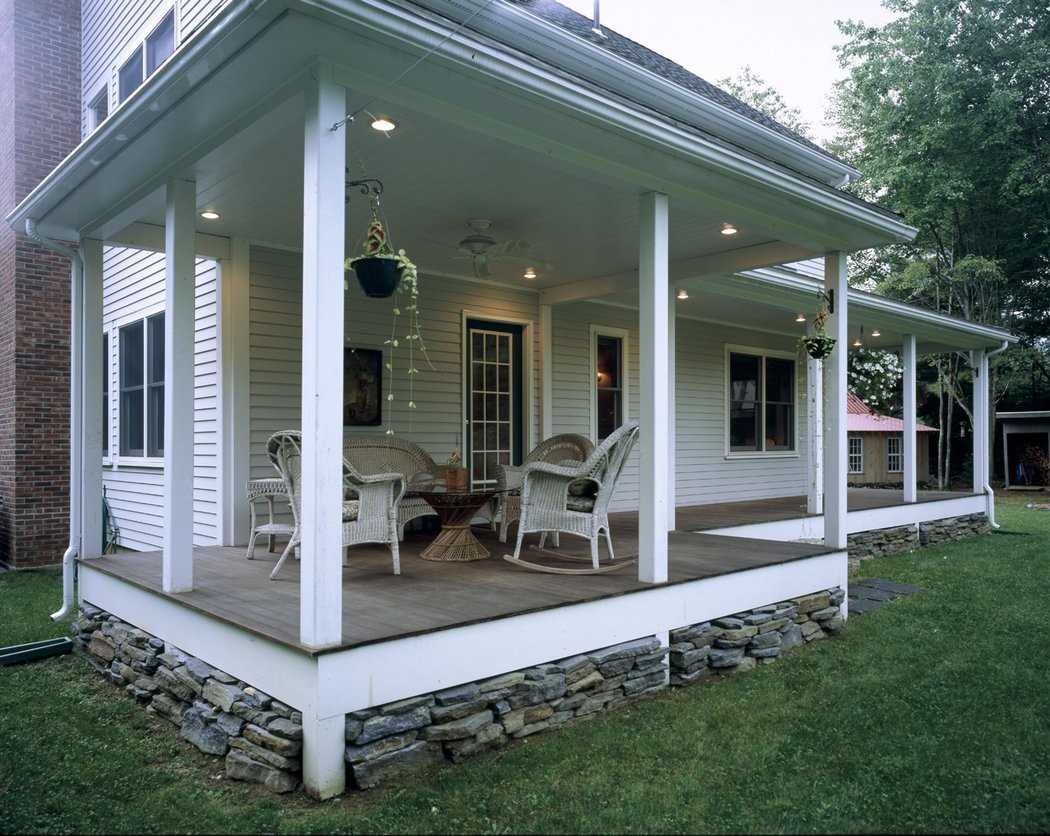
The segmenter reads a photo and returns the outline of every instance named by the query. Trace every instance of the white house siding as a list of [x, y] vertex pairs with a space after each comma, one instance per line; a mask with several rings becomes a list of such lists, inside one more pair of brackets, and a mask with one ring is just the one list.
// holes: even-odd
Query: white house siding
[[[419, 409], [408, 409], [407, 353], [401, 347], [394, 356], [394, 373], [383, 371], [383, 427], [356, 427], [351, 432], [384, 434], [388, 428], [422, 446], [440, 463], [459, 445], [463, 427], [463, 311], [486, 318], [533, 323], [532, 358], [539, 359], [538, 294], [450, 279], [422, 276], [421, 283], [423, 331], [433, 370], [417, 355], [414, 397]], [[265, 451], [266, 440], [274, 430], [299, 427], [301, 388], [301, 254], [252, 246], [250, 274], [250, 448], [252, 478], [266, 477], [273, 472]], [[356, 347], [381, 349], [391, 330], [392, 301], [366, 298], [354, 281], [346, 297], [345, 344]], [[534, 443], [538, 437], [541, 371], [537, 361], [533, 380], [529, 432]], [[341, 375], [342, 357], [332, 358], [331, 373]], [[394, 401], [384, 400], [392, 391]]]
[[[804, 494], [806, 485], [805, 363], [798, 363], [797, 412], [799, 455], [786, 458], [725, 459], [725, 345], [732, 344], [794, 352], [793, 338], [680, 318], [677, 322], [677, 503], [696, 504]], [[462, 341], [463, 311], [504, 319], [538, 321], [537, 295], [496, 286], [423, 276], [421, 308], [424, 334], [435, 370], [416, 362], [423, 371], [417, 378], [415, 394], [418, 410], [409, 410], [403, 351], [397, 357], [393, 380], [394, 402], [384, 402], [384, 427], [356, 429], [355, 433], [383, 433], [389, 428], [425, 447], [439, 462], [452, 450], [462, 430]], [[265, 453], [266, 438], [277, 429], [299, 427], [301, 380], [301, 255], [253, 246], [251, 253], [250, 325], [250, 433], [252, 478], [268, 477], [273, 471]], [[635, 310], [596, 303], [571, 303], [553, 308], [553, 431], [591, 434], [591, 401], [590, 334], [592, 325], [626, 330], [629, 334], [628, 373], [628, 417], [637, 418], [640, 409], [638, 314]], [[391, 301], [367, 299], [352, 282], [346, 309], [347, 345], [381, 349], [390, 329]], [[538, 438], [542, 363], [538, 327], [533, 331], [534, 379], [530, 432], [534, 443]], [[638, 497], [637, 450], [629, 462], [614, 502], [617, 508], [635, 507]], [[332, 374], [341, 373], [341, 358], [332, 358]], [[384, 373], [384, 398], [390, 391], [391, 375]]]
[[108, 85], [109, 113], [117, 107], [116, 73], [132, 43], [141, 43], [153, 26], [172, 8], [176, 8], [176, 50], [185, 39], [229, 0], [82, 0], [82, 135], [86, 136], [90, 128], [87, 113], [88, 107], [104, 80]]
[[[725, 345], [730, 344], [794, 352], [793, 338], [681, 318], [676, 320], [676, 448], [676, 500], [678, 505], [712, 503], [804, 494], [806, 489], [806, 444], [805, 363], [799, 362], [796, 403], [799, 455], [787, 458], [726, 459], [725, 452]], [[635, 310], [594, 303], [572, 303], [553, 308], [553, 431], [591, 434], [591, 388], [593, 384], [590, 348], [591, 326], [603, 326], [628, 331], [628, 417], [635, 419], [639, 416], [639, 349], [638, 316]], [[637, 449], [628, 464], [613, 502], [615, 508], [635, 507], [638, 498]]]
[[[119, 327], [162, 310], [164, 305], [164, 254], [119, 247], [106, 247], [104, 253], [103, 328], [109, 334], [108, 383], [110, 418], [108, 429], [110, 457], [103, 471], [103, 481], [113, 516], [120, 530], [120, 544], [128, 548], [142, 550], [159, 548], [162, 540], [163, 467], [137, 465], [133, 459], [119, 460]], [[216, 542], [217, 530], [218, 468], [216, 302], [216, 271], [214, 262], [202, 259], [197, 261], [195, 359], [194, 535], [194, 542], [202, 545]]]

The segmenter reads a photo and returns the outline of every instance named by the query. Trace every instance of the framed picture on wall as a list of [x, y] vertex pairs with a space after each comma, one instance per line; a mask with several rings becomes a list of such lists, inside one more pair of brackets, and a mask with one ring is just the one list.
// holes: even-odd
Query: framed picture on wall
[[344, 347], [344, 426], [382, 426], [382, 351], [374, 349], [348, 347]]

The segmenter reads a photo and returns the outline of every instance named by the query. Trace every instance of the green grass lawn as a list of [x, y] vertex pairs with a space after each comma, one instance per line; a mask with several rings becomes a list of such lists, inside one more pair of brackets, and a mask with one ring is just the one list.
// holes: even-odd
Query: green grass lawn
[[[222, 765], [180, 742], [171, 724], [150, 718], [133, 701], [89, 672], [86, 662], [73, 655], [0, 672], [0, 832], [307, 832], [1046, 831], [1050, 820], [1050, 512], [1025, 510], [1021, 499], [1000, 502], [1001, 531], [990, 536], [863, 563], [861, 575], [916, 583], [926, 591], [852, 620], [843, 639], [821, 642], [746, 675], [677, 692], [420, 778], [413, 787], [352, 795], [319, 805], [300, 797], [275, 798], [222, 777]], [[59, 577], [53, 573], [0, 574], [0, 646], [62, 634], [46, 617], [59, 603]]]

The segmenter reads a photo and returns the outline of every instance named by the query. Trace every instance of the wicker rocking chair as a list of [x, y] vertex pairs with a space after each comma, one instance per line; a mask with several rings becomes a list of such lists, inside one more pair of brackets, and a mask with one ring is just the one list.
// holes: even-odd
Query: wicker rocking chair
[[[405, 477], [399, 473], [363, 475], [344, 459], [343, 466], [344, 500], [343, 505], [342, 544], [348, 551], [349, 546], [367, 543], [384, 543], [390, 547], [394, 575], [400, 575], [398, 506], [405, 491]], [[271, 580], [275, 579], [288, 556], [301, 541], [301, 493], [302, 441], [300, 432], [290, 430], [273, 434], [269, 443], [276, 446], [278, 467], [291, 501], [294, 523], [294, 529], [284, 550], [270, 576]], [[355, 498], [345, 499], [352, 494]]]
[[509, 525], [520, 519], [521, 491], [524, 469], [533, 462], [544, 462], [568, 466], [586, 461], [593, 451], [594, 447], [590, 440], [584, 436], [575, 434], [559, 434], [542, 441], [527, 456], [521, 466], [502, 465], [497, 469], [497, 485], [504, 491], [496, 495], [493, 522], [499, 524], [499, 540], [506, 544]]
[[[637, 421], [624, 424], [603, 441], [584, 462], [574, 467], [542, 462], [533, 462], [524, 467], [517, 541], [513, 555], [504, 555], [507, 561], [532, 570], [560, 574], [598, 574], [636, 563], [634, 559], [613, 564], [614, 556], [608, 517], [608, 507], [624, 465], [637, 439], [639, 426]], [[525, 534], [538, 532], [542, 534], [557, 532], [575, 535], [589, 540], [591, 569], [567, 569], [525, 561], [520, 556]], [[601, 566], [598, 554], [598, 539], [604, 533], [610, 564]], [[555, 552], [559, 558], [587, 560]], [[539, 545], [543, 550], [545, 536]]]

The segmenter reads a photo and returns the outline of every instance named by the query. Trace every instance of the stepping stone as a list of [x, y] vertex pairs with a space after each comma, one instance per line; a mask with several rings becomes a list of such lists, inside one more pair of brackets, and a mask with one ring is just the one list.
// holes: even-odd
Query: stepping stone
[[878, 602], [860, 599], [849, 599], [848, 604], [848, 611], [851, 615], [864, 613], [872, 609], [875, 609], [884, 604], [886, 602]]
[[880, 579], [874, 579], [865, 582], [865, 584], [900, 595], [908, 595], [922, 591], [919, 587], [913, 585], [888, 581]]
[[850, 585], [848, 592], [848, 609], [850, 614], [860, 614], [879, 607], [904, 595], [909, 595], [922, 591], [919, 587], [907, 584], [893, 582], [881, 579], [866, 579]]

